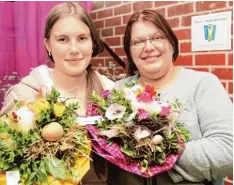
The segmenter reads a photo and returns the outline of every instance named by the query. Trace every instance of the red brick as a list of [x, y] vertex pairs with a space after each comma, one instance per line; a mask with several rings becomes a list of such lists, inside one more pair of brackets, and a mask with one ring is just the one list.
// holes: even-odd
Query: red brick
[[108, 53], [109, 52], [104, 49], [104, 51], [100, 54], [97, 56], [104, 57], [110, 57], [110, 54]]
[[195, 55], [195, 65], [225, 65], [225, 54], [206, 54], [204, 55]]
[[127, 72], [124, 68], [120, 67], [118, 67], [115, 72], [115, 73], [118, 77], [120, 74], [126, 74]]
[[132, 14], [127, 15], [123, 16], [123, 24], [127, 24], [127, 23], [129, 20]]
[[[231, 182], [224, 181], [226, 182], [223, 184], [228, 185], [233, 185], [233, 183]], [[233, 97], [230, 97], [230, 98], [232, 101], [233, 103]]]
[[103, 29], [101, 32], [103, 37], [108, 36], [113, 36], [113, 28], [106, 28], [108, 29]]
[[158, 11], [156, 12], [163, 16], [165, 17], [166, 13], [166, 12], [165, 8], [157, 8], [154, 10]]
[[105, 61], [107, 67], [109, 67], [110, 62], [114, 63], [117, 67], [119, 64], [112, 58], [106, 58]]
[[192, 66], [192, 56], [190, 55], [186, 55], [188, 56], [179, 56], [175, 62], [175, 65], [179, 66], [177, 65], [182, 66]]
[[193, 3], [188, 3], [186, 4], [178, 5], [170, 7], [168, 7], [168, 15], [169, 17], [179, 15], [188, 14], [193, 12]]
[[128, 62], [128, 61], [127, 57], [123, 57], [123, 61], [125, 62], [126, 65]]
[[231, 39], [231, 50], [233, 50], [233, 39]]
[[144, 1], [142, 2], [135, 2], [133, 5], [133, 11], [140, 11], [140, 10], [153, 8], [153, 2], [151, 1]]
[[112, 80], [111, 78], [113, 77], [113, 69], [105, 67], [103, 68], [97, 68], [96, 71], [97, 71], [101, 74], [106, 76], [108, 78]]
[[92, 12], [90, 15], [92, 19], [93, 20], [97, 18], [96, 12]]
[[229, 6], [233, 6], [233, 1], [229, 1]]
[[184, 43], [180, 43], [180, 53], [186, 53], [191, 52], [191, 42], [188, 42]]
[[[229, 82], [228, 85], [228, 90], [229, 94], [233, 94], [233, 82]], [[233, 180], [232, 177], [230, 177], [227, 179], [232, 178], [229, 180]]]
[[228, 65], [233, 65], [233, 53], [229, 54], [228, 55]]
[[207, 2], [209, 1], [205, 2], [207, 1], [204, 1], [200, 2], [196, 2], [196, 10], [197, 12], [211, 10], [222, 8], [226, 7], [226, 3], [225, 1], [221, 1], [213, 2], [215, 1]]
[[105, 40], [106, 44], [108, 44], [110, 46], [116, 46], [120, 45], [120, 37], [116, 37], [114, 38], [106, 38]]
[[167, 20], [172, 28], [178, 27], [179, 25], [179, 18], [172, 18]]
[[221, 83], [225, 89], [226, 91], [227, 83], [225, 82], [221, 82]]
[[133, 4], [127, 4], [123, 5], [114, 9], [114, 15], [117, 15], [131, 12], [131, 5]]
[[166, 6], [164, 5], [169, 5], [174, 4], [179, 2], [177, 1], [156, 1], [155, 3], [155, 7]]
[[104, 1], [95, 1], [93, 2], [93, 6], [92, 10], [96, 10], [104, 7]]
[[106, 25], [105, 23], [105, 25], [106, 27], [111, 26], [116, 26], [121, 24], [121, 17], [114, 17], [116, 18], [112, 18], [105, 20]]
[[207, 68], [203, 68], [193, 67], [189, 67], [189, 69], [190, 69], [198, 71], [209, 72], [209, 69]]
[[103, 18], [112, 16], [112, 9], [107, 9], [105, 10], [104, 10], [97, 12], [98, 18]]
[[192, 15], [185, 15], [187, 16], [182, 16], [181, 19], [181, 25], [184, 26], [191, 26], [191, 19]]
[[94, 21], [94, 24], [97, 29], [105, 27], [104, 26], [104, 21], [102, 20], [98, 20], [100, 21]]
[[174, 31], [176, 35], [179, 40], [184, 40], [191, 39], [191, 29], [179, 29], [181, 30], [176, 30]]
[[104, 59], [94, 58], [92, 58], [91, 63], [93, 67], [98, 67], [101, 63], [101, 66], [105, 66], [105, 62]]
[[220, 79], [229, 80], [233, 80], [233, 69], [231, 68], [212, 68], [211, 70], [213, 74], [214, 74]]
[[114, 50], [118, 56], [126, 56], [125, 52], [123, 47], [119, 48], [115, 48]]
[[122, 3], [121, 1], [105, 1], [106, 7], [108, 7], [118, 5]]
[[[118, 67], [124, 68], [122, 67], [121, 67], [117, 61], [112, 58], [106, 58], [105, 61], [106, 64], [109, 68], [109, 62], [111, 62], [115, 64], [117, 68]], [[123, 60], [123, 62], [124, 62], [124, 61]]]
[[[196, 14], [189, 14], [191, 15], [186, 15], [181, 17], [181, 25], [184, 26], [191, 26], [191, 17], [196, 16], [198, 15]], [[205, 12], [203, 13], [199, 13], [199, 15], [207, 15], [207, 13]]]
[[120, 26], [122, 27], [116, 27], [115, 30], [115, 35], [119, 35], [119, 34], [123, 35], [125, 32], [125, 28], [127, 27], [123, 26]]

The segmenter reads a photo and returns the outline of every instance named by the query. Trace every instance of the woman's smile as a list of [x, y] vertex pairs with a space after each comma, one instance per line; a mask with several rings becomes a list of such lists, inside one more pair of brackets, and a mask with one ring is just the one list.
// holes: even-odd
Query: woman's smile
[[156, 62], [156, 60], [160, 57], [156, 56], [149, 56], [145, 57], [142, 59], [148, 62]]

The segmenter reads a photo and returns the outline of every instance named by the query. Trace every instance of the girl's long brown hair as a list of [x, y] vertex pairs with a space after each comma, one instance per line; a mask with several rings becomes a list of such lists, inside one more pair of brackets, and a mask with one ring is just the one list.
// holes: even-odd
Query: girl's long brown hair
[[[45, 39], [50, 39], [50, 35], [52, 28], [57, 21], [61, 18], [67, 16], [73, 16], [79, 19], [89, 27], [90, 32], [93, 44], [93, 46], [92, 51], [93, 49], [92, 57], [93, 57], [97, 55], [103, 51], [104, 47], [102, 40], [101, 40], [97, 31], [90, 17], [86, 11], [79, 3], [73, 2], [67, 2], [59, 4], [52, 8], [47, 17], [45, 25], [44, 36]], [[91, 65], [89, 65], [87, 69], [87, 97], [93, 92], [91, 91], [95, 91], [99, 93], [103, 90], [101, 83], [97, 75], [93, 69], [92, 70]], [[49, 53], [46, 49], [48, 56], [52, 62], [54, 62], [53, 57], [50, 53], [50, 56]]]
[[[73, 16], [80, 20], [88, 26], [91, 34], [93, 45], [92, 51], [93, 49], [92, 57], [94, 57], [103, 51], [104, 47], [104, 45], [90, 17], [86, 11], [79, 3], [71, 2], [66, 2], [57, 5], [50, 11], [47, 17], [45, 25], [44, 38], [46, 39], [50, 39], [50, 36], [51, 30], [55, 23], [61, 18], [67, 16]], [[92, 92], [92, 91], [96, 91], [96, 92], [100, 93], [103, 89], [102, 85], [96, 73], [91, 67], [91, 65], [89, 65], [87, 69], [87, 90], [86, 97], [87, 99]], [[105, 161], [104, 163], [101, 157], [95, 154], [92, 156], [94, 163], [94, 167], [97, 175], [100, 176], [105, 174]], [[46, 49], [48, 56], [52, 62], [54, 62], [53, 57], [52, 55], [49, 55], [49, 53]]]

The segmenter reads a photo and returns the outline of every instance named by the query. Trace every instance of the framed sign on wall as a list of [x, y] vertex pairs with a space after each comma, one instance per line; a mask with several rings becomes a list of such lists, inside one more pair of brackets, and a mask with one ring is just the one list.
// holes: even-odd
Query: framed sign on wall
[[231, 50], [231, 11], [226, 11], [228, 12], [214, 13], [205, 15], [197, 16], [193, 16], [192, 19], [192, 25], [191, 29], [192, 39], [192, 51], [200, 51], [221, 50]]

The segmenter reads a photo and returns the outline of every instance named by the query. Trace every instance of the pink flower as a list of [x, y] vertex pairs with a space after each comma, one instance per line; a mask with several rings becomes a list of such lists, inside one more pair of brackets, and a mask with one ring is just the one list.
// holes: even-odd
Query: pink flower
[[101, 92], [101, 96], [104, 98], [111, 98], [111, 92], [109, 90], [105, 90]]
[[138, 109], [137, 116], [138, 114], [138, 120], [141, 121], [141, 120], [149, 118], [149, 116], [147, 112], [143, 109]]
[[167, 116], [169, 112], [171, 107], [169, 106], [171, 105], [165, 105], [161, 106], [162, 109], [160, 113], [160, 116]]
[[98, 112], [99, 106], [89, 103], [87, 109], [87, 110], [86, 116], [97, 116], [101, 114]]

